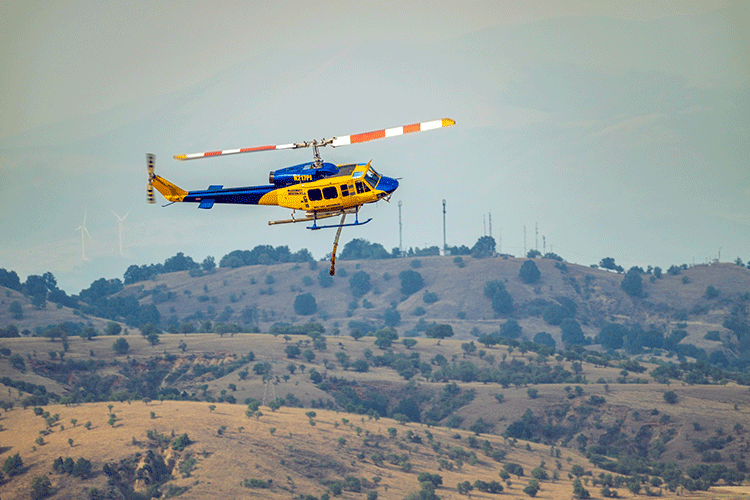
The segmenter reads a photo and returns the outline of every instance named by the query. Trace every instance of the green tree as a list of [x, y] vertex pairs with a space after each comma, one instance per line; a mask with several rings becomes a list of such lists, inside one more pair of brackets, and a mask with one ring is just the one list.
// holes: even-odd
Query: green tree
[[317, 305], [316, 300], [311, 293], [306, 293], [297, 295], [294, 302], [294, 309], [296, 314], [301, 315], [311, 315], [317, 312]]
[[130, 349], [130, 345], [126, 339], [125, 341], [125, 337], [120, 337], [112, 343], [112, 350], [117, 354], [127, 354], [129, 349]]
[[485, 283], [484, 291], [484, 295], [491, 300], [492, 307], [496, 314], [501, 315], [506, 315], [512, 313], [514, 309], [512, 296], [508, 293], [503, 282], [498, 280], [494, 280]]
[[377, 347], [384, 350], [390, 348], [393, 342], [397, 340], [398, 336], [396, 332], [393, 328], [387, 327], [375, 332], [376, 341], [374, 342]]
[[538, 283], [541, 277], [541, 273], [533, 260], [526, 260], [522, 265], [519, 271], [519, 276], [522, 282], [528, 284], [533, 284]]
[[514, 319], [510, 319], [503, 323], [500, 327], [499, 333], [501, 338], [502, 337], [514, 339], [520, 337], [522, 333], [522, 328], [520, 324]]
[[209, 255], [203, 261], [201, 265], [202, 269], [206, 272], [211, 273], [215, 271], [216, 265], [214, 257]]
[[287, 345], [285, 348], [285, 353], [288, 359], [295, 359], [301, 354], [301, 350], [298, 345], [291, 344], [293, 345]]
[[582, 484], [580, 479], [576, 478], [573, 483], [573, 498], [580, 499], [587, 499], [591, 497], [589, 491], [584, 488]]
[[556, 342], [550, 334], [546, 332], [539, 332], [533, 337], [533, 342], [537, 344], [545, 345], [549, 347], [554, 350], [556, 347]]
[[109, 335], [113, 336], [120, 335], [122, 328], [120, 324], [113, 322], [109, 322], [105, 328], [105, 335]]
[[437, 324], [428, 328], [424, 335], [430, 338], [434, 338], [443, 339], [449, 337], [453, 337], [454, 333], [451, 325], [447, 324]]
[[349, 280], [349, 285], [353, 295], [358, 298], [359, 298], [365, 295], [371, 290], [372, 286], [370, 282], [370, 275], [363, 271], [357, 271]]
[[21, 474], [23, 471], [23, 461], [19, 453], [15, 453], [17, 454], [7, 457], [3, 466], [3, 470], [8, 476], [12, 477]]
[[10, 304], [9, 309], [9, 310], [14, 320], [19, 320], [23, 319], [23, 310], [21, 305], [19, 301], [14, 301]]
[[473, 489], [473, 485], [468, 481], [462, 481], [464, 482], [459, 482], [457, 485], [457, 490], [459, 494], [464, 495], [468, 495]]
[[477, 241], [471, 250], [472, 257], [477, 258], [483, 258], [490, 257], [495, 255], [496, 243], [493, 237], [489, 236], [481, 236]]
[[90, 476], [92, 467], [92, 463], [88, 460], [82, 457], [75, 462], [72, 474], [74, 477], [78, 477], [82, 479], [85, 479]]
[[666, 391], [663, 395], [664, 400], [669, 404], [676, 404], [678, 401], [678, 397], [675, 391], [671, 390], [670, 391]]
[[402, 294], [406, 295], [410, 295], [418, 291], [424, 287], [424, 280], [422, 276], [419, 272], [409, 269], [399, 273], [399, 278], [401, 282], [401, 286], [400, 289]]
[[154, 332], [147, 334], [146, 338], [151, 345], [154, 346], [158, 345], [160, 342], [160, 338], [158, 334]]
[[399, 325], [401, 321], [401, 316], [398, 310], [394, 307], [389, 307], [384, 313], [384, 322], [386, 326], [390, 327], [394, 327]]
[[323, 378], [322, 376], [316, 369], [312, 368], [311, 370], [310, 368], [309, 375], [310, 379], [314, 384], [318, 384], [322, 382]]
[[599, 267], [604, 269], [613, 270], [619, 273], [622, 273], [624, 269], [620, 266], [615, 263], [615, 258], [607, 257], [600, 260]]
[[643, 297], [642, 273], [640, 268], [632, 267], [626, 273], [621, 283], [621, 288], [632, 297]]
[[539, 487], [538, 481], [535, 479], [531, 479], [528, 484], [523, 490], [527, 495], [531, 497], [535, 497], [538, 492], [540, 488]]
[[31, 498], [35, 500], [46, 498], [52, 494], [52, 489], [51, 482], [48, 476], [46, 474], [41, 476], [37, 476], [32, 479], [31, 486]]
[[586, 341], [584, 334], [578, 322], [572, 318], [565, 318], [562, 322], [560, 326], [562, 334], [561, 337], [562, 342], [567, 345], [574, 344], [581, 345], [585, 345]]

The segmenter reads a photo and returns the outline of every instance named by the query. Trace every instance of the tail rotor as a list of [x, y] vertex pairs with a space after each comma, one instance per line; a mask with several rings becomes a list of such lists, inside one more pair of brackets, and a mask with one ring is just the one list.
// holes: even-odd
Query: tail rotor
[[146, 155], [147, 161], [148, 182], [147, 187], [147, 202], [150, 204], [154, 204], [155, 202], [153, 190], [153, 186], [152, 182], [155, 175], [154, 173], [154, 169], [155, 155], [150, 153]]

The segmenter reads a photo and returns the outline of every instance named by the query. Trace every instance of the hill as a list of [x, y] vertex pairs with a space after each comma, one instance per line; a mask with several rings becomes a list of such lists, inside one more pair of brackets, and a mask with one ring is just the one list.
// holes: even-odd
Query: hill
[[[1, 339], [0, 380], [9, 390], [3, 401], [6, 435], [0, 461], [20, 453], [29, 472], [50, 473], [59, 448], [71, 445], [61, 436], [75, 430], [72, 449], [91, 445], [92, 477], [81, 481], [55, 472], [50, 476], [58, 498], [71, 497], [71, 488], [95, 487], [103, 491], [109, 473], [122, 494], [150, 487], [137, 471], [170, 466], [167, 482], [155, 481], [162, 493], [207, 496], [209, 485], [228, 485], [227, 494], [322, 496], [337, 482], [356, 477], [380, 498], [400, 498], [419, 489], [418, 472], [440, 473], [446, 481], [437, 495], [453, 498], [458, 480], [495, 480], [503, 467], [522, 462], [527, 473], [504, 487], [521, 494], [531, 471], [544, 461], [548, 473], [538, 497], [570, 496], [573, 488], [572, 464], [581, 464], [582, 485], [595, 496], [614, 490], [684, 496], [710, 487], [712, 493], [742, 482], [747, 471], [749, 393], [746, 364], [748, 348], [747, 303], [750, 298], [750, 270], [732, 264], [671, 268], [668, 273], [618, 273], [546, 259], [472, 258], [467, 256], [341, 261], [334, 279], [316, 261], [166, 273], [125, 286], [103, 281], [80, 295], [96, 298], [73, 309], [48, 302], [39, 310], [21, 293], [7, 289], [1, 310], [4, 333], [12, 332], [13, 301], [21, 304], [24, 326], [19, 337]], [[197, 442], [213, 443], [205, 456], [189, 449], [199, 465], [192, 481], [180, 477], [179, 463], [187, 457], [171, 453], [172, 430]], [[223, 459], [225, 449], [268, 450], [280, 466], [232, 469], [246, 457]], [[109, 432], [134, 425], [119, 447], [97, 451], [101, 438], [86, 442], [98, 427]], [[0, 495], [27, 489], [31, 474], [23, 474], [0, 485]], [[304, 315], [294, 302], [309, 293], [316, 311]], [[530, 284], [522, 272], [532, 261], [540, 279]], [[114, 405], [114, 428], [107, 423], [106, 403]], [[104, 472], [104, 464], [119, 463], [121, 475]], [[304, 474], [316, 453], [324, 465]], [[249, 421], [268, 424], [245, 436]], [[287, 469], [286, 483], [268, 472]], [[429, 441], [427, 431], [442, 438], [440, 447]], [[162, 422], [156, 409], [163, 406], [170, 416]], [[401, 430], [421, 433], [404, 442]], [[81, 422], [91, 420], [94, 429], [81, 431]], [[355, 442], [341, 433], [356, 431], [361, 426]], [[280, 444], [286, 428], [293, 434]], [[122, 336], [110, 326], [122, 324]], [[631, 287], [638, 277], [638, 294]], [[396, 440], [387, 430], [397, 428]]]
[[[674, 268], [673, 273], [642, 275], [642, 296], [632, 297], [621, 286], [624, 275], [549, 259], [534, 259], [541, 276], [537, 283], [526, 284], [519, 277], [520, 268], [528, 259], [504, 258], [475, 259], [467, 256], [457, 258], [435, 256], [403, 259], [340, 261], [337, 274], [330, 286], [322, 287], [320, 275], [327, 276], [327, 269], [315, 262], [217, 269], [215, 273], [192, 277], [188, 271], [157, 275], [150, 281], [128, 285], [116, 295], [136, 295], [142, 304], [153, 304], [159, 309], [163, 323], [191, 323], [197, 328], [206, 320], [259, 326], [265, 332], [276, 322], [296, 323], [312, 320], [322, 323], [330, 333], [337, 328], [348, 334], [350, 324], [374, 330], [383, 326], [387, 312], [392, 309], [398, 312], [397, 328], [405, 335], [422, 335], [431, 322], [451, 325], [457, 338], [467, 339], [498, 330], [507, 319], [515, 319], [522, 328], [520, 337], [531, 341], [538, 332], [549, 332], [559, 349], [563, 347], [560, 321], [548, 321], [545, 310], [563, 305], [579, 324], [584, 335], [594, 342], [602, 327], [608, 323], [639, 327], [645, 331], [656, 329], [666, 337], [677, 329], [683, 337], [676, 343], [695, 346], [709, 354], [719, 350], [729, 360], [746, 355], [750, 346], [745, 306], [750, 298], [750, 269], [732, 264], [721, 264]], [[512, 298], [514, 309], [508, 314], [497, 315], [484, 289], [488, 281], [502, 281]], [[407, 295], [402, 292], [400, 274], [406, 271], [418, 272], [425, 284], [415, 292]], [[295, 314], [294, 304], [296, 297], [307, 292], [315, 298], [317, 312], [308, 316]], [[361, 296], [355, 296], [350, 283], [357, 272], [366, 275], [371, 288]], [[725, 327], [727, 320], [739, 315], [743, 325], [733, 330]], [[710, 286], [716, 295], [706, 296]]]
[[[553, 358], [509, 346], [490, 346], [483, 355], [465, 353], [459, 340], [418, 339], [415, 346], [395, 345], [381, 352], [370, 338], [327, 337], [327, 345], [314, 347], [311, 337], [294, 335], [290, 340], [266, 334], [192, 334], [164, 336], [156, 347], [139, 336], [125, 336], [131, 346], [128, 355], [114, 355], [111, 337], [71, 340], [65, 361], [45, 359], [48, 348], [60, 343], [41, 338], [6, 339], [3, 344], [27, 361], [25, 373], [13, 367], [6, 356], [0, 363], [0, 373], [14, 407], [3, 414], [3, 460], [19, 452], [27, 472], [0, 485], [0, 497], [26, 490], [33, 475], [48, 474], [61, 499], [77, 495], [85, 487], [105, 488], [104, 463], [115, 463], [136, 475], [150, 449], [164, 458], [173, 478], [160, 486], [163, 493], [189, 487], [183, 498], [251, 494], [267, 499], [301, 494], [319, 496], [336, 481], [352, 477], [367, 479], [381, 498], [400, 498], [420, 488], [416, 477], [423, 471], [442, 475], [445, 486], [436, 492], [443, 498], [455, 497], [458, 481], [499, 480], [498, 473], [509, 463], [521, 463], [526, 474], [504, 483], [506, 492], [520, 494], [535, 467], [543, 465], [551, 479], [541, 482], [540, 498], [558, 498], [572, 494], [572, 465], [583, 466], [585, 485], [596, 497], [607, 474], [622, 478], [616, 487], [622, 496], [628, 489], [627, 461], [613, 457], [612, 447], [624, 447], [664, 464], [673, 462], [684, 471], [743, 463], [747, 448], [750, 391], [738, 385], [689, 385], [673, 379], [661, 384], [648, 374], [657, 366], [646, 362], [629, 364], [630, 374], [623, 377], [623, 363]], [[559, 373], [563, 383], [522, 383], [522, 379], [500, 383], [450, 381], [448, 370], [438, 378], [416, 374], [407, 379], [396, 370], [397, 363], [386, 364], [388, 354], [429, 361], [438, 372], [440, 356], [452, 361], [446, 365], [529, 373]], [[25, 404], [40, 387], [17, 388], [21, 380], [45, 386], [46, 393], [77, 394], [83, 400], [106, 389], [111, 411], [105, 403], [39, 404], [40, 408], [59, 419], [50, 422], [34, 414], [35, 404]], [[83, 481], [50, 471], [57, 456], [89, 459], [96, 474]], [[289, 359], [287, 346], [309, 347], [315, 356], [313, 360]], [[351, 360], [368, 359], [367, 350], [372, 351], [367, 372], [344, 367], [342, 352]], [[184, 452], [174, 453], [170, 443], [185, 432], [193, 443]], [[149, 486], [122, 472], [122, 487], [144, 492]], [[189, 478], [182, 478], [179, 468], [189, 453], [197, 462]], [[154, 384], [154, 398], [132, 399], [136, 387]], [[666, 472], [647, 466], [644, 485], [656, 491], [649, 481]], [[426, 425], [398, 412], [434, 417], [440, 420]], [[659, 488], [667, 498], [675, 493], [690, 498], [683, 484], [670, 493], [662, 482]], [[274, 480], [271, 489], [245, 488], [270, 479]], [[711, 489], [712, 494], [727, 486], [720, 478]], [[676, 401], [668, 403], [664, 395], [673, 390]], [[225, 401], [249, 402], [251, 409]], [[397, 429], [397, 438], [390, 438], [390, 427]], [[169, 401], [181, 393], [186, 401]], [[387, 417], [375, 411], [381, 404]], [[364, 493], [342, 497], [363, 498]], [[91, 420], [90, 431], [82, 425]]]

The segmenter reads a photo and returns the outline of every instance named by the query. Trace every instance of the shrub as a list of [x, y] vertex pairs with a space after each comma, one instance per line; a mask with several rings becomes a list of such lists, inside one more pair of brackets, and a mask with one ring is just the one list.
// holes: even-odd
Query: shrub
[[425, 334], [427, 337], [434, 338], [443, 339], [447, 337], [453, 337], [454, 333], [451, 325], [445, 324], [437, 324], [428, 328]]
[[116, 354], [123, 355], [127, 353], [129, 349], [129, 344], [124, 337], [120, 337], [113, 343], [112, 348]]
[[357, 271], [349, 280], [349, 285], [353, 295], [358, 298], [359, 298], [367, 294], [371, 290], [372, 286], [370, 282], [370, 275], [363, 271]]
[[48, 497], [52, 494], [52, 489], [51, 482], [48, 476], [46, 475], [38, 476], [34, 477], [31, 484], [31, 498], [36, 500]]
[[398, 274], [401, 281], [401, 292], [405, 295], [410, 295], [422, 289], [424, 285], [424, 280], [422, 276], [419, 272], [411, 270], [405, 270]]
[[539, 490], [539, 488], [538, 481], [535, 479], [531, 479], [528, 484], [523, 490], [527, 495], [531, 497], [535, 497]]
[[8, 476], [12, 477], [21, 474], [23, 471], [23, 461], [21, 458], [19, 453], [16, 453], [15, 455], [7, 457], [5, 461], [3, 466], [3, 470]]
[[185, 447], [192, 443], [191, 442], [186, 432], [181, 435], [172, 442], [172, 449], [179, 451], [183, 451]]
[[632, 297], [642, 297], [643, 295], [641, 271], [640, 268], [633, 267], [627, 271], [621, 283], [621, 288]]
[[526, 260], [522, 265], [519, 271], [519, 276], [522, 282], [528, 284], [533, 284], [538, 282], [541, 277], [541, 273], [536, 265], [533, 260]]
[[486, 282], [484, 289], [484, 295], [491, 300], [491, 304], [494, 311], [499, 315], [503, 315], [511, 313], [514, 309], [512, 297], [507, 291], [503, 282], [496, 280]]
[[675, 391], [669, 390], [671, 391], [666, 391], [663, 395], [665, 401], [669, 404], [676, 404], [678, 401], [678, 397]]
[[294, 302], [294, 309], [296, 314], [303, 315], [309, 315], [314, 314], [317, 310], [317, 304], [315, 299], [310, 293], [306, 293], [297, 295]]

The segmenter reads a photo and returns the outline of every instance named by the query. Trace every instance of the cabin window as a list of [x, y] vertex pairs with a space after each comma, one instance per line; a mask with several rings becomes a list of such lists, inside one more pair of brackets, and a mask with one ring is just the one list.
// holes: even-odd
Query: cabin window
[[342, 197], [348, 197], [349, 195], [349, 186], [345, 185], [342, 185], [341, 188], [341, 193]]
[[358, 181], [355, 183], [356, 187], [357, 193], [360, 194], [371, 191], [370, 190], [370, 189], [367, 185], [367, 184], [361, 181]]
[[330, 187], [323, 188], [322, 192], [325, 199], [334, 199], [338, 197], [338, 192], [336, 187], [334, 186], [328, 186]]
[[312, 201], [318, 201], [322, 199], [321, 189], [311, 189], [309, 190], [308, 191], [308, 196], [311, 202]]

